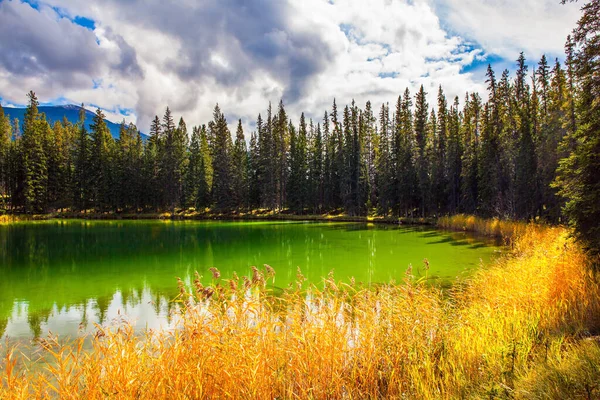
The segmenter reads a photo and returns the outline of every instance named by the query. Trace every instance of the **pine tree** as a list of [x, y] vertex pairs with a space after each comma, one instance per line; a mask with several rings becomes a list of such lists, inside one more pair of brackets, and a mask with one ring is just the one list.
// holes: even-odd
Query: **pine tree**
[[118, 196], [117, 204], [120, 209], [125, 210], [134, 207], [135, 201], [135, 188], [138, 178], [135, 173], [136, 171], [135, 146], [137, 131], [126, 126], [125, 121], [120, 124], [120, 133], [117, 142], [116, 172]]
[[323, 121], [324, 158], [323, 172], [324, 190], [323, 189], [324, 194], [323, 205], [325, 210], [330, 210], [333, 206], [333, 175], [335, 146], [333, 135], [330, 133], [329, 116], [325, 110]]
[[230, 132], [227, 126], [227, 122], [218, 105], [216, 105], [213, 114], [213, 120], [211, 126], [211, 135], [214, 139], [213, 170], [212, 195], [215, 202], [215, 208], [220, 211], [229, 211], [235, 206], [233, 199], [232, 168], [232, 164], [231, 155], [233, 146]]
[[24, 173], [23, 180], [23, 188], [25, 211], [30, 212], [40, 212], [45, 211], [46, 207], [48, 178], [47, 159], [45, 149], [45, 145], [50, 128], [44, 116], [38, 113], [38, 101], [34, 91], [28, 92], [29, 103], [24, 118], [23, 124], [22, 147], [22, 165]]
[[331, 162], [331, 207], [336, 209], [342, 206], [343, 196], [344, 157], [344, 143], [342, 127], [338, 119], [338, 114], [336, 101], [334, 99], [330, 116], [332, 125], [331, 127], [332, 131], [331, 136], [332, 145]]
[[173, 145], [173, 185], [175, 189], [175, 199], [174, 204], [180, 206], [186, 201], [184, 195], [184, 180], [185, 172], [187, 169], [189, 137], [187, 131], [187, 126], [183, 118], [180, 118], [178, 125], [174, 132]]
[[363, 115], [361, 127], [362, 125], [364, 129], [364, 147], [363, 158], [366, 165], [366, 181], [367, 189], [365, 204], [367, 213], [371, 212], [372, 208], [377, 205], [376, 165], [375, 161], [378, 144], [376, 121], [370, 101], [367, 101]]
[[433, 152], [431, 160], [432, 200], [433, 211], [436, 213], [444, 213], [447, 209], [446, 205], [449, 196], [448, 189], [449, 185], [448, 178], [447, 152], [449, 129], [449, 114], [447, 100], [440, 85], [438, 92], [437, 127], [433, 132]]
[[376, 183], [378, 191], [378, 212], [383, 215], [387, 215], [393, 206], [393, 190], [392, 171], [390, 159], [390, 127], [389, 106], [383, 103], [380, 110], [378, 144], [375, 161], [376, 167]]
[[184, 181], [184, 201], [183, 206], [186, 208], [196, 205], [203, 164], [202, 166], [202, 162], [200, 128], [198, 127], [194, 127], [192, 133], [191, 139], [189, 147], [187, 168]]
[[47, 157], [48, 173], [48, 178], [47, 201], [49, 207], [54, 208], [66, 208], [70, 201], [70, 192], [71, 187], [69, 165], [69, 125], [67, 120], [62, 123], [56, 121], [53, 126], [49, 131], [49, 136], [46, 137], [45, 152]]
[[117, 190], [116, 186], [115, 172], [113, 168], [115, 157], [115, 143], [105, 122], [105, 117], [101, 109], [97, 109], [90, 127], [92, 141], [90, 158], [91, 180], [92, 184], [91, 191], [93, 204], [98, 211], [106, 211], [116, 206]]
[[[600, 104], [598, 100], [600, 93], [600, 80], [597, 75], [600, 68], [600, 26], [598, 18], [600, 14], [600, 0], [591, 0], [582, 7], [583, 14], [574, 32], [573, 40], [577, 48], [572, 59], [575, 83], [578, 91], [577, 113], [579, 118], [577, 129], [571, 139], [575, 146], [569, 156], [561, 161], [557, 176], [556, 184], [559, 189], [559, 194], [567, 200], [564, 212], [569, 222], [574, 227], [575, 235], [592, 255], [600, 255], [600, 192], [600, 122]], [[598, 261], [594, 264], [598, 268]]]
[[269, 209], [274, 210], [276, 206], [276, 196], [275, 145], [273, 135], [273, 125], [271, 104], [269, 104], [267, 111], [267, 119], [264, 125], [260, 113], [257, 119], [257, 124], [259, 147], [259, 166], [258, 171], [260, 186], [260, 198], [261, 206]]
[[479, 214], [488, 217], [500, 215], [500, 175], [501, 173], [500, 160], [499, 138], [493, 120], [493, 115], [492, 106], [489, 102], [484, 105], [482, 116], [481, 155], [479, 159], [478, 178], [478, 206]]
[[8, 204], [9, 190], [9, 155], [11, 143], [11, 132], [10, 121], [5, 115], [2, 107], [0, 104], [0, 208], [6, 208]]
[[309, 147], [307, 150], [309, 156], [308, 160], [309, 168], [309, 182], [308, 197], [307, 201], [311, 208], [313, 213], [320, 213], [321, 210], [324, 204], [323, 171], [324, 159], [323, 161], [324, 152], [323, 139], [320, 124], [317, 124], [316, 131], [312, 133]]
[[147, 205], [154, 210], [158, 209], [161, 203], [162, 192], [160, 183], [159, 168], [159, 154], [163, 154], [160, 148], [162, 144], [161, 135], [161, 123], [157, 115], [152, 122], [150, 130], [150, 135], [143, 149], [143, 197]]
[[91, 143], [88, 132], [85, 127], [85, 109], [81, 106], [79, 121], [77, 125], [78, 134], [75, 141], [73, 159], [74, 157], [74, 204], [77, 209], [82, 210], [87, 210], [90, 205], [92, 193], [91, 182], [92, 177], [91, 162]]
[[481, 99], [477, 93], [466, 94], [465, 103], [463, 114], [463, 123], [461, 126], [461, 134], [464, 148], [461, 173], [462, 177], [462, 202], [462, 210], [467, 213], [472, 214], [476, 212], [479, 198], [478, 171], [480, 152], [480, 135]]
[[200, 129], [200, 152], [201, 156], [198, 174], [198, 187], [195, 206], [198, 210], [206, 208], [212, 204], [211, 190], [213, 183], [213, 163], [208, 140], [208, 134], [205, 124]]
[[448, 116], [448, 139], [447, 146], [446, 167], [447, 191], [448, 199], [446, 211], [451, 214], [455, 214], [461, 210], [462, 188], [462, 171], [463, 167], [462, 162], [464, 148], [461, 136], [461, 119], [459, 111], [459, 100], [456, 96], [454, 102], [450, 108]]
[[250, 140], [250, 148], [248, 162], [248, 169], [247, 173], [248, 179], [248, 185], [249, 191], [248, 196], [249, 208], [254, 209], [260, 207], [260, 153], [259, 140], [256, 132], [252, 132]]
[[293, 127], [290, 127], [290, 172], [288, 190], [288, 205], [291, 210], [298, 213], [303, 213], [307, 198], [308, 176], [308, 168], [306, 156], [307, 154], [307, 128], [304, 113], [301, 114], [299, 128], [297, 134]]
[[242, 208], [247, 209], [249, 205], [248, 195], [249, 191], [248, 182], [248, 153], [244, 134], [241, 119], [240, 119], [237, 126], [236, 135], [232, 156], [232, 176], [233, 192], [235, 199], [235, 205], [238, 209]]
[[516, 153], [515, 170], [515, 178], [516, 214], [517, 218], [526, 219], [534, 218], [538, 201], [537, 161], [534, 141], [532, 130], [531, 102], [529, 88], [525, 81], [527, 68], [523, 54], [522, 52], [518, 60], [516, 87], [516, 104], [518, 119], [518, 149]]
[[400, 192], [399, 200], [401, 205], [401, 210], [404, 216], [413, 216], [413, 211], [417, 205], [418, 189], [418, 183], [417, 172], [415, 162], [415, 149], [416, 141], [413, 127], [412, 100], [408, 88], [406, 88], [402, 98], [401, 115], [400, 121], [401, 123], [401, 153], [399, 158], [401, 175], [401, 184], [399, 188]]
[[355, 209], [353, 187], [353, 153], [353, 128], [351, 120], [350, 110], [348, 106], [345, 106], [343, 114], [343, 142], [341, 156], [342, 163], [341, 176], [341, 184], [342, 204], [347, 213], [354, 215], [356, 211]]
[[276, 193], [275, 206], [277, 209], [281, 209], [287, 202], [287, 190], [289, 167], [288, 163], [289, 157], [290, 135], [287, 114], [282, 99], [279, 104], [277, 115], [273, 122], [272, 136], [273, 138], [273, 152], [275, 164], [274, 166], [275, 176], [275, 195]]
[[545, 55], [543, 55], [538, 64], [538, 68], [534, 74], [536, 77], [537, 83], [540, 87], [541, 105], [542, 117], [544, 118], [548, 115], [549, 91], [550, 71], [548, 63]]
[[416, 161], [419, 195], [419, 207], [421, 211], [421, 216], [424, 217], [427, 212], [426, 206], [428, 202], [429, 190], [429, 167], [426, 155], [427, 137], [428, 113], [428, 105], [426, 101], [426, 94], [422, 84], [416, 96], [415, 121], [416, 157]]

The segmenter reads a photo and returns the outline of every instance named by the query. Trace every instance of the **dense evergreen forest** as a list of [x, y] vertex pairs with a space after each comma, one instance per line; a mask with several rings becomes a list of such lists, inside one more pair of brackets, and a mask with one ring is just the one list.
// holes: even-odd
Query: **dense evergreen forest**
[[419, 217], [453, 214], [460, 212], [525, 220], [537, 218], [556, 223], [567, 219], [579, 224], [578, 232], [599, 242], [599, 215], [600, 99], [598, 19], [599, 2], [593, 1], [586, 5], [579, 26], [567, 40], [565, 65], [542, 57], [530, 70], [522, 53], [518, 59], [514, 78], [507, 69], [499, 75], [488, 65], [486, 102], [479, 93], [468, 93], [462, 98], [447, 99], [440, 86], [436, 104], [429, 104], [423, 86], [414, 96], [407, 88], [394, 104], [337, 106], [336, 102], [316, 121], [300, 116], [296, 123], [287, 113], [283, 103], [257, 116], [256, 129], [246, 140], [240, 120], [233, 138], [224, 114], [217, 104], [212, 122], [189, 129], [182, 117], [177, 122], [169, 108], [152, 122], [149, 139], [144, 141], [135, 125], [122, 125], [119, 140], [112, 139], [99, 109], [89, 133], [83, 125], [66, 122], [50, 125], [39, 111], [35, 92], [28, 93], [29, 105], [23, 121], [8, 121], [0, 107], [0, 200], [5, 208], [14, 212], [46, 212], [59, 209], [109, 211], [175, 210], [181, 208], [211, 209], [219, 212], [262, 208], [300, 213], [346, 212], [351, 215], [377, 214]]

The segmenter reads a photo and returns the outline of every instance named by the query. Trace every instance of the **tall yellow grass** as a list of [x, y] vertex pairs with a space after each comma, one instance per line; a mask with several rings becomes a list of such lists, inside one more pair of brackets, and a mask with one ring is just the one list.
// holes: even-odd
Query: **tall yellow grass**
[[277, 297], [264, 286], [273, 270], [254, 270], [253, 276], [240, 281], [236, 276], [226, 285], [203, 287], [198, 280], [188, 288], [180, 280], [181, 328], [172, 332], [150, 332], [139, 338], [129, 326], [99, 328], [90, 350], [84, 350], [82, 338], [67, 346], [51, 338], [40, 342], [47, 363], [32, 369], [30, 363], [17, 361], [17, 349], [2, 349], [6, 355], [0, 365], [0, 398], [116, 398], [120, 399], [149, 398], [320, 399], [411, 398], [434, 399], [498, 397], [525, 398], [568, 393], [596, 399], [600, 391], [592, 376], [600, 364], [600, 351], [593, 340], [580, 341], [600, 329], [600, 290], [597, 279], [587, 268], [585, 256], [563, 228], [526, 226], [514, 241], [513, 254], [478, 272], [472, 279], [453, 288], [449, 294], [413, 279], [409, 271], [403, 284], [363, 288], [326, 278], [323, 290], [305, 286], [299, 272], [297, 285]]
[[[460, 214], [453, 216], [446, 216], [440, 217], [437, 221], [437, 226], [444, 229], [457, 230], [461, 230], [471, 232], [475, 232], [482, 235], [504, 239], [509, 241], [522, 235], [526, 232], [528, 224], [520, 221], [502, 220], [497, 218], [489, 219], [482, 218], [471, 215]], [[541, 225], [537, 226], [541, 229]]]

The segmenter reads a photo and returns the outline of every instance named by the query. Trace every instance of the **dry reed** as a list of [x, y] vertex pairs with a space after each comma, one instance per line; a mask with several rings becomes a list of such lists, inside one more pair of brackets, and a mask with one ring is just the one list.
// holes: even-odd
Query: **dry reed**
[[[600, 292], [596, 277], [586, 268], [587, 259], [565, 229], [519, 225], [513, 253], [479, 272], [466, 283], [453, 287], [450, 294], [415, 280], [408, 272], [403, 284], [363, 288], [327, 277], [323, 289], [307, 287], [299, 271], [296, 285], [276, 297], [266, 286], [275, 271], [253, 268], [253, 277], [244, 277], [242, 285], [236, 276], [226, 285], [216, 279], [219, 271], [213, 270], [214, 284], [203, 288], [198, 279], [193, 288], [180, 283], [181, 327], [173, 332], [150, 332], [139, 338], [128, 325], [98, 329], [90, 351], [83, 350], [83, 338], [68, 346], [51, 338], [39, 344], [49, 361], [44, 368], [33, 369], [15, 360], [16, 349], [2, 349], [6, 355], [0, 363], [0, 399], [25, 398], [227, 398], [242, 399], [421, 398], [426, 399], [500, 397], [529, 398], [538, 393], [566, 393], [559, 377], [566, 375], [572, 395], [600, 396], [599, 388], [588, 382], [577, 384], [577, 371], [588, 377], [599, 369], [600, 353], [594, 341], [587, 341], [583, 352], [579, 339], [599, 330]], [[518, 228], [498, 222], [472, 223], [491, 231], [514, 235]], [[591, 345], [598, 357], [583, 360]], [[470, 218], [461, 216], [455, 224], [470, 224]]]

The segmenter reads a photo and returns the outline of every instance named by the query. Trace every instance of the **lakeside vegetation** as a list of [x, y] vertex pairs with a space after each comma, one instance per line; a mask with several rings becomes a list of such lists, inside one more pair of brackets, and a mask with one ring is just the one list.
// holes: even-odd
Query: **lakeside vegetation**
[[[596, 398], [600, 393], [597, 377], [600, 370], [600, 352], [596, 335], [600, 333], [600, 288], [597, 277], [589, 267], [590, 261], [566, 229], [529, 224], [512, 241], [513, 252], [448, 291], [425, 284], [407, 271], [404, 282], [367, 288], [329, 276], [324, 281], [324, 289], [306, 285], [299, 271], [296, 285], [276, 295], [267, 284], [274, 271], [269, 267], [254, 270], [253, 276], [223, 280], [214, 269], [214, 284], [204, 287], [198, 280], [189, 287], [180, 281], [180, 329], [170, 332], [149, 332], [143, 337], [135, 336], [130, 326], [99, 327], [96, 336], [65, 345], [51, 338], [38, 341], [39, 351], [32, 360], [23, 360], [18, 349], [3, 347], [6, 354], [1, 364], [0, 398], [60, 397], [65, 398], [126, 398], [179, 396], [214, 398], [431, 398], [486, 397], [511, 398]], [[495, 221], [486, 222], [466, 217], [445, 220], [447, 228], [464, 229], [466, 220], [478, 227], [498, 226]], [[92, 350], [85, 349], [84, 341], [91, 340]]]

